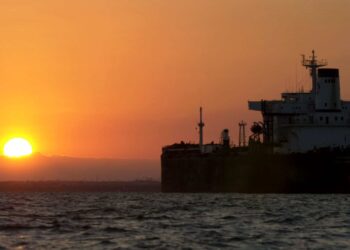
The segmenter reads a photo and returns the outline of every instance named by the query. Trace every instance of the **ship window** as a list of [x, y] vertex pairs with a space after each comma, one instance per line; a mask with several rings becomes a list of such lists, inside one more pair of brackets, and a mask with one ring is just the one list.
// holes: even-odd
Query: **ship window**
[[338, 119], [338, 117], [336, 116], [334, 118], [336, 122]]
[[326, 117], [326, 124], [330, 123], [329, 122], [329, 117]]
[[344, 119], [343, 115], [341, 118], [342, 122]]
[[323, 117], [321, 115], [320, 118], [321, 122], [323, 119]]
[[325, 101], [324, 106], [327, 107], [327, 103]]

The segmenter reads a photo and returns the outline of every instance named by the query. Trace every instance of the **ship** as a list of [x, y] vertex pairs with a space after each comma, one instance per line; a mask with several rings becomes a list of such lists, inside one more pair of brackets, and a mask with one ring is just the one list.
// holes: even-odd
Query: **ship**
[[261, 112], [262, 117], [261, 121], [255, 122], [250, 127], [251, 135], [246, 138], [245, 130], [247, 123], [243, 121], [239, 123], [239, 145], [232, 145], [228, 128], [221, 131], [220, 142], [205, 144], [203, 140], [204, 127], [203, 110], [200, 106], [200, 116], [198, 125], [199, 137], [198, 143], [188, 143], [183, 141], [162, 147], [161, 162], [161, 184], [162, 192], [200, 192], [219, 193], [226, 192], [249, 193], [350, 193], [350, 101], [341, 100], [340, 87], [339, 68], [327, 68], [327, 61], [318, 59], [313, 49], [311, 56], [302, 56], [302, 64], [310, 73], [312, 85], [311, 90], [306, 92], [302, 90], [291, 92], [282, 92], [280, 100], [270, 100], [248, 101], [249, 110]]

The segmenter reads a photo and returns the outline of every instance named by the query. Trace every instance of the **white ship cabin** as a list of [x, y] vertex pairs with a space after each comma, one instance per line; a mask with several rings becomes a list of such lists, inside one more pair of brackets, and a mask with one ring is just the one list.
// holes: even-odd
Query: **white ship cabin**
[[318, 61], [313, 51], [312, 56], [308, 59], [303, 58], [303, 65], [310, 69], [310, 73], [312, 77], [312, 90], [307, 93], [282, 93], [282, 99], [270, 101], [248, 101], [249, 109], [262, 112], [264, 127], [264, 143], [271, 144], [275, 153], [303, 153], [323, 148], [344, 148], [350, 146], [350, 102], [341, 100], [340, 93], [339, 70], [332, 68], [321, 68], [328, 64], [324, 61]]

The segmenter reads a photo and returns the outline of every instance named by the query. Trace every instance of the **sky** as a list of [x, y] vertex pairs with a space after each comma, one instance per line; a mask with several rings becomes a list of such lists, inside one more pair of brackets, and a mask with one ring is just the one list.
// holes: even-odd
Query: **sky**
[[301, 54], [310, 54], [313, 48], [319, 57], [327, 59], [330, 66], [340, 68], [342, 99], [350, 99], [350, 4], [348, 0], [166, 0], [0, 0], [0, 142], [4, 143], [9, 137], [20, 136], [28, 138], [37, 152], [46, 155], [59, 155], [79, 157], [134, 159], [159, 159], [162, 146], [182, 141], [198, 141], [196, 126], [199, 106], [204, 106], [205, 142], [218, 141], [221, 130], [225, 128], [230, 129], [232, 141], [237, 144], [238, 122], [243, 119], [249, 123], [261, 119], [259, 112], [248, 111], [247, 100], [278, 99], [282, 91], [309, 90], [311, 85], [307, 71], [300, 66]]

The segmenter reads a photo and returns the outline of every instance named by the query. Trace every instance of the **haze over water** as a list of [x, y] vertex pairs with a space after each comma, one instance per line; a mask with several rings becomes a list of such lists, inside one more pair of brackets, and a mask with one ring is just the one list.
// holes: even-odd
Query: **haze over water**
[[7, 248], [49, 249], [54, 248], [101, 248], [105, 249], [126, 248], [187, 248], [192, 249], [237, 248], [274, 249], [278, 248], [301, 249], [317, 248], [322, 249], [344, 249], [350, 247], [350, 226], [349, 217], [350, 197], [346, 195], [279, 195], [275, 194], [263, 195], [228, 194], [172, 194], [150, 193], [2, 193], [0, 197], [0, 246]]

